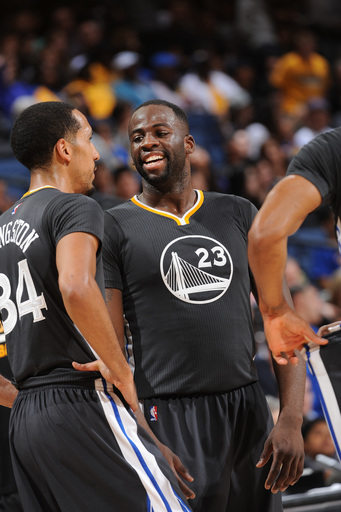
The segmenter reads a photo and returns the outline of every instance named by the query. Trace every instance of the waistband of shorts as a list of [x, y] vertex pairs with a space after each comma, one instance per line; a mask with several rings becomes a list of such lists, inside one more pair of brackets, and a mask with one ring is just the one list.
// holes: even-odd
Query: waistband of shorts
[[91, 381], [81, 382], [71, 382], [67, 383], [63, 382], [48, 383], [40, 385], [27, 387], [23, 388], [19, 388], [18, 391], [21, 395], [32, 393], [38, 393], [38, 392], [50, 389], [79, 389], [90, 390], [116, 392], [116, 390], [112, 383], [109, 382], [102, 378]]

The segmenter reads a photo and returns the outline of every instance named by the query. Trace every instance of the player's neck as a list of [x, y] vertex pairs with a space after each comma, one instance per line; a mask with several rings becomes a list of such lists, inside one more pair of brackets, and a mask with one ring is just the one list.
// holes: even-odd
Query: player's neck
[[72, 188], [70, 180], [67, 175], [50, 172], [40, 172], [38, 171], [31, 174], [30, 186], [28, 192], [39, 189], [48, 187], [55, 188], [63, 192], [70, 193], [75, 192]]
[[142, 193], [136, 197], [139, 201], [149, 207], [170, 213], [176, 216], [181, 217], [194, 206], [197, 200], [197, 192], [192, 188], [178, 193], [172, 192], [162, 193], [157, 190], [152, 190], [154, 191], [144, 189]]

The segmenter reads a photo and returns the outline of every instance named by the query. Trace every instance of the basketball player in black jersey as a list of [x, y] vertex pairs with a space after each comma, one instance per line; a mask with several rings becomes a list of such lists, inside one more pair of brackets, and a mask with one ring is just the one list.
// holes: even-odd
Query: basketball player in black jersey
[[341, 245], [341, 139], [341, 128], [339, 127], [316, 137], [302, 148], [290, 163], [287, 174], [270, 192], [258, 214], [249, 236], [249, 248], [252, 266], [260, 296], [260, 306], [269, 345], [274, 356], [280, 364], [287, 364], [288, 360], [296, 363], [295, 349], [302, 349], [304, 344], [310, 341], [319, 345], [324, 344], [328, 341], [317, 336], [306, 322], [293, 311], [284, 298], [279, 284], [284, 273], [287, 256], [287, 240], [301, 225], [307, 216], [322, 204], [331, 206], [335, 219], [335, 229], [340, 251]]
[[[130, 368], [124, 358], [104, 302], [103, 272], [101, 262], [103, 227], [103, 211], [94, 200], [85, 196], [91, 192], [99, 155], [92, 142], [92, 129], [85, 117], [72, 106], [61, 102], [48, 102], [34, 105], [25, 110], [16, 121], [12, 130], [11, 143], [15, 156], [31, 171], [30, 190], [0, 217], [0, 304], [7, 344], [8, 356], [18, 393], [13, 405], [10, 420], [10, 447], [16, 481], [25, 512], [36, 512], [92, 512], [189, 511], [173, 473], [149, 435], [139, 427], [131, 410], [136, 411], [138, 407], [136, 391]], [[105, 363], [107, 381], [97, 372], [87, 374], [76, 371], [72, 365], [73, 361], [89, 362], [99, 356]]]
[[[132, 115], [129, 126], [132, 159], [142, 178], [143, 193], [105, 213], [104, 265], [108, 308], [119, 338], [133, 369], [139, 398], [149, 425], [159, 439], [177, 453], [193, 475], [196, 498], [191, 503], [195, 512], [278, 512], [282, 509], [280, 492], [297, 481], [303, 470], [303, 445], [300, 431], [305, 377], [305, 365], [275, 367], [281, 398], [281, 411], [277, 425], [273, 427], [264, 395], [259, 386], [254, 360], [255, 350], [249, 292], [254, 291], [247, 256], [247, 235], [256, 212], [255, 207], [245, 199], [216, 193], [203, 193], [191, 187], [190, 155], [196, 148], [185, 113], [176, 106], [161, 100], [152, 100], [141, 105]], [[97, 363], [76, 366], [84, 370], [95, 368]]]
[[330, 206], [333, 212], [335, 221], [335, 234], [341, 253], [341, 129], [340, 127], [316, 137], [300, 149], [289, 165], [287, 175], [271, 191], [257, 215], [249, 236], [250, 260], [257, 284], [260, 300], [260, 309], [269, 346], [279, 364], [297, 363], [297, 350], [301, 350], [310, 368], [322, 406], [324, 415], [332, 437], [339, 460], [341, 460], [341, 365], [339, 364], [341, 353], [340, 321], [321, 327], [316, 335], [304, 319], [292, 309], [283, 296], [279, 284], [285, 268], [287, 257], [287, 240], [301, 225], [307, 216], [322, 204]]

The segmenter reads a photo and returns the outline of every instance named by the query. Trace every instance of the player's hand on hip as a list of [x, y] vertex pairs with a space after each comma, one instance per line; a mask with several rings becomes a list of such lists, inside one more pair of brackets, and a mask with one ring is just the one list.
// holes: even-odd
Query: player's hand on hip
[[114, 385], [122, 394], [125, 400], [134, 412], [138, 409], [138, 402], [136, 390], [132, 373], [130, 377], [124, 381], [117, 380], [117, 379], [110, 370], [101, 359], [99, 359], [88, 363], [83, 364], [76, 362], [71, 363], [75, 369], [79, 371], [95, 371], [100, 372], [103, 378]]

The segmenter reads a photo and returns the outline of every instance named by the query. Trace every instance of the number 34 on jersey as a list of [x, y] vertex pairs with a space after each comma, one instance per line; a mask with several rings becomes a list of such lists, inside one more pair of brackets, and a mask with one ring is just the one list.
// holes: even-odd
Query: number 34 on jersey
[[[30, 272], [27, 260], [25, 259], [18, 262], [18, 274], [17, 287], [15, 296], [16, 298], [15, 302], [10, 298], [12, 293], [10, 279], [4, 274], [0, 272], [0, 287], [2, 290], [0, 297], [0, 308], [2, 315], [5, 334], [8, 335], [14, 328], [19, 318], [28, 314], [32, 314], [34, 323], [45, 320], [42, 310], [48, 309], [46, 303], [43, 293], [38, 295]], [[28, 297], [23, 301], [23, 296]], [[3, 314], [4, 309], [8, 314]], [[26, 294], [24, 294], [26, 289]]]

